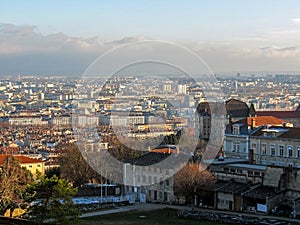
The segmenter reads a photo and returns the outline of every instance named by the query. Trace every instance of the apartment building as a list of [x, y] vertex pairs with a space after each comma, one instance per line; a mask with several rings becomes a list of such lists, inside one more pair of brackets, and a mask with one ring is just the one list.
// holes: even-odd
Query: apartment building
[[250, 135], [250, 147], [253, 151], [253, 159], [255, 164], [269, 165], [273, 165], [287, 167], [296, 167], [300, 168], [300, 127], [288, 127], [266, 126], [262, 126]]

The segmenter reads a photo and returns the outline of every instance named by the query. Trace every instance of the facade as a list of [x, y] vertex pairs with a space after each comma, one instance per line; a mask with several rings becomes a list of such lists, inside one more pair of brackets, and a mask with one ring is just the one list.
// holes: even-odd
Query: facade
[[201, 102], [198, 106], [196, 111], [197, 111], [198, 116], [196, 118], [196, 123], [198, 123], [199, 131], [199, 135], [200, 139], [203, 139], [208, 140], [209, 138], [222, 137], [224, 133], [225, 127], [226, 121], [227, 123], [225, 104], [222, 102]]
[[[41, 160], [31, 158], [21, 155], [13, 155], [19, 162], [22, 168], [24, 168], [31, 172], [34, 176], [38, 174], [36, 173], [40, 173], [42, 175], [46, 174], [45, 173], [45, 162]], [[10, 156], [8, 155], [0, 155], [0, 165], [2, 165], [6, 157]]]
[[235, 123], [237, 124], [233, 124], [231, 129], [226, 130], [223, 144], [223, 148], [224, 156], [227, 157], [231, 157], [248, 159], [249, 154], [248, 150], [249, 150], [249, 132], [245, 124], [239, 123]]
[[253, 151], [253, 158], [255, 164], [269, 165], [273, 165], [285, 167], [295, 167], [300, 168], [300, 127], [284, 127], [266, 126], [262, 126], [250, 135], [250, 147]]
[[138, 199], [142, 202], [147, 202], [172, 203], [174, 200], [174, 192], [173, 188], [174, 184], [174, 180], [172, 175], [174, 174], [172, 168], [163, 168], [152, 166], [156, 162], [158, 163], [166, 158], [171, 154], [163, 153], [149, 152], [124, 164], [124, 178], [125, 190], [127, 194], [135, 194], [137, 199]]
[[71, 117], [68, 115], [64, 116], [58, 116], [52, 117], [51, 121], [52, 125], [57, 126], [67, 126], [71, 125]]
[[292, 127], [292, 124], [288, 123], [285, 121], [272, 116], [256, 116], [254, 117], [247, 117], [243, 119], [239, 120], [235, 122], [230, 121], [226, 129], [224, 141], [223, 146], [223, 152], [226, 157], [232, 157], [248, 159], [249, 157], [249, 149], [252, 149], [252, 146], [250, 146], [250, 137], [252, 134], [254, 132], [262, 126], [273, 126], [288, 127]]
[[9, 119], [9, 125], [16, 126], [46, 126], [48, 125], [48, 121], [47, 120], [43, 120], [41, 116], [10, 116]]
[[250, 186], [249, 184], [234, 182], [236, 181], [231, 181], [233, 182], [230, 182], [226, 185], [222, 187], [217, 190], [217, 208], [219, 209], [235, 211], [242, 211], [241, 198], [242, 200], [242, 193], [246, 191], [247, 190], [249, 190]]

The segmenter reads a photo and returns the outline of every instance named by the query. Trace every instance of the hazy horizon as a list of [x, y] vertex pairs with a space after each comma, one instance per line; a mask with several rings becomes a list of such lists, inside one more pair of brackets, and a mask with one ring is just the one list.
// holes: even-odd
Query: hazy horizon
[[117, 0], [100, 2], [91, 0], [86, 2], [56, 1], [45, 1], [41, 2], [31, 1], [22, 2], [18, 1], [7, 1], [2, 4], [0, 11], [0, 76], [24, 74], [43, 75], [73, 75], [80, 76], [94, 60], [106, 52], [121, 45], [146, 40], [159, 40], [172, 42], [185, 47], [199, 55], [208, 65], [215, 74], [296, 74], [300, 74], [300, 2], [295, 0], [283, 1], [272, 0], [244, 2], [230, 0], [225, 2], [189, 1], [185, 2], [177, 1], [121, 1]]

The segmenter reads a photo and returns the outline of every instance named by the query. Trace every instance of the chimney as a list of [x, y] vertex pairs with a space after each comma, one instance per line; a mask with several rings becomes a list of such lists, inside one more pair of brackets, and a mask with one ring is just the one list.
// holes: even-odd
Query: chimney
[[249, 149], [249, 164], [253, 164], [254, 158], [254, 150], [253, 149]]
[[252, 118], [251, 121], [251, 130], [253, 130], [255, 128], [256, 124], [255, 118]]
[[228, 128], [229, 128], [228, 132], [231, 133], [232, 133], [232, 129], [234, 128], [232, 128], [233, 122], [233, 118], [232, 120], [231, 114], [228, 118]]

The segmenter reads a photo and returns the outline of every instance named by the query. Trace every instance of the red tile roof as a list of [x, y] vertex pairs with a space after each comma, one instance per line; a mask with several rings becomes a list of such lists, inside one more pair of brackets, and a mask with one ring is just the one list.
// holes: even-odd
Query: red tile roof
[[[40, 160], [31, 158], [21, 155], [12, 155], [14, 157], [21, 163], [19, 164], [25, 164], [40, 163], [44, 161]], [[6, 157], [7, 159], [8, 155], [9, 157], [10, 155], [0, 154], [0, 165], [2, 165]]]
[[156, 149], [150, 150], [150, 152], [161, 153], [172, 154], [170, 153], [176, 152], [176, 149], [166, 148], [158, 148], [160, 149]]
[[256, 127], [269, 124], [270, 125], [282, 125], [285, 121], [281, 119], [277, 118], [273, 116], [258, 116], [256, 117], [247, 117], [247, 122], [248, 126], [251, 126], [252, 122], [253, 119], [254, 123], [255, 128]]

